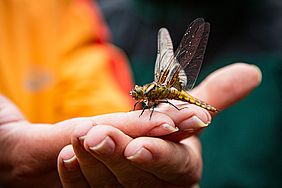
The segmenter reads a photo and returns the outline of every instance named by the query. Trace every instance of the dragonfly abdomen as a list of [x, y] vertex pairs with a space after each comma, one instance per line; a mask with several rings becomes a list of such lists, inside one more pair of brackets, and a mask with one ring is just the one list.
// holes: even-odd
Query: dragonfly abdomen
[[146, 100], [150, 102], [154, 103], [158, 101], [161, 101], [165, 99], [169, 99], [180, 100], [186, 102], [190, 102], [188, 103], [194, 104], [200, 107], [209, 110], [207, 111], [217, 112], [218, 110], [214, 107], [194, 97], [184, 90], [179, 90], [173, 87], [160, 86], [160, 85], [153, 84], [152, 84], [145, 85], [145, 89], [146, 88], [144, 93], [146, 93]]
[[214, 107], [194, 97], [184, 90], [179, 91], [177, 90], [176, 90], [172, 92], [174, 96], [170, 99], [182, 100], [180, 101], [188, 102], [192, 104], [194, 104], [200, 107], [209, 110], [207, 111], [217, 112], [217, 109]]

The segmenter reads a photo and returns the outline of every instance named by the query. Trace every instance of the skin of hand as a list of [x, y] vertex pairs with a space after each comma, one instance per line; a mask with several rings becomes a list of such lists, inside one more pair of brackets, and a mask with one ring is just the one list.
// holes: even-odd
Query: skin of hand
[[[83, 119], [75, 129], [71, 137], [71, 144], [64, 147], [61, 151], [58, 157], [58, 169], [63, 187], [149, 187], [153, 185], [156, 187], [188, 187], [196, 183], [200, 180], [202, 168], [201, 147], [200, 141], [195, 135], [205, 128], [215, 114], [210, 114], [205, 110], [197, 106], [181, 102], [174, 103], [179, 107], [189, 107], [179, 111], [168, 105], [162, 105], [156, 109], [151, 120], [149, 120], [150, 111], [146, 110], [144, 114], [140, 117], [140, 111], [112, 114]], [[261, 81], [261, 72], [256, 66], [240, 63], [236, 63], [225, 67], [214, 72], [209, 76], [197, 87], [190, 94], [216, 107], [221, 111], [235, 103], [244, 97], [258, 85]]]
[[[140, 111], [112, 114], [88, 118], [78, 118], [65, 121], [53, 125], [47, 124], [32, 124], [25, 120], [16, 107], [4, 97], [0, 96], [0, 146], [1, 150], [0, 161], [0, 185], [7, 187], [52, 187], [80, 187], [113, 185], [120, 186], [140, 186], [157, 183], [167, 186], [191, 184], [199, 179], [201, 170], [200, 142], [195, 136], [184, 139], [202, 129], [199, 119], [206, 123], [210, 120], [210, 116], [203, 110], [191, 105], [181, 112], [166, 106], [156, 110], [150, 122], [148, 116], [149, 110], [139, 118]], [[261, 76], [259, 69], [254, 66], [243, 64], [236, 64], [224, 68], [213, 73], [193, 91], [194, 95], [219, 108], [223, 109], [238, 101], [259, 84]], [[170, 135], [166, 138], [174, 142], [161, 139], [159, 137], [175, 131], [174, 126], [179, 126], [180, 130]], [[194, 132], [185, 128], [185, 124], [196, 127]], [[97, 145], [91, 151], [88, 147], [93, 145]], [[102, 144], [96, 144], [103, 139], [105, 140]], [[193, 181], [186, 181], [187, 176]], [[58, 172], [56, 165], [58, 159]], [[172, 112], [168, 117], [167, 112]], [[150, 159], [151, 153], [154, 160]], [[113, 145], [115, 149], [111, 151]], [[181, 170], [180, 166], [185, 166]]]
[[61, 185], [56, 166], [56, 159], [62, 147], [70, 143], [70, 136], [75, 126], [75, 122], [66, 124], [62, 123], [60, 125], [42, 124], [32, 124], [27, 121], [17, 108], [17, 107], [10, 102], [7, 98], [0, 96], [0, 146], [1, 150], [0, 161], [0, 186], [9, 187], [39, 187], [61, 187]]

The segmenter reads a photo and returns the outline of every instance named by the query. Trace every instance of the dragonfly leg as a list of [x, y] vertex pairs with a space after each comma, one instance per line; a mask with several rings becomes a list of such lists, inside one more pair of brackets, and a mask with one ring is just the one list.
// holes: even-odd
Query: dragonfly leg
[[175, 108], [179, 111], [184, 109], [187, 108], [189, 107], [187, 107], [179, 108], [175, 105], [167, 100], [163, 101], [158, 102], [160, 103], [167, 103], [174, 107]]
[[136, 107], [139, 102], [137, 102], [139, 101], [135, 102], [133, 109], [130, 111], [134, 111]]
[[140, 115], [138, 116], [141, 117], [145, 110], [145, 109], [149, 109], [148, 108], [147, 104], [146, 106], [144, 106]]
[[154, 108], [159, 104], [155, 103], [152, 107], [152, 112], [151, 112], [149, 120], [151, 120], [152, 114], [153, 116]]

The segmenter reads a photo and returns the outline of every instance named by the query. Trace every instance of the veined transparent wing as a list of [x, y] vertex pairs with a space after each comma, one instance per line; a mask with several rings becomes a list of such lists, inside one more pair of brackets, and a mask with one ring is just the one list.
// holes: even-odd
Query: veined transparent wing
[[161, 84], [165, 82], [167, 75], [168, 75], [169, 67], [170, 62], [174, 60], [174, 56], [173, 47], [172, 41], [170, 36], [169, 33], [166, 28], [161, 28], [158, 33], [158, 49], [157, 56], [155, 64], [155, 82], [157, 82]]
[[178, 48], [175, 53], [175, 60], [170, 63], [169, 67], [175, 67], [170, 69], [170, 72], [167, 79], [167, 83], [168, 87], [175, 86], [173, 87], [179, 88], [180, 85], [182, 89], [188, 90], [192, 89], [198, 76], [202, 63], [208, 39], [210, 29], [210, 25], [201, 18], [198, 18], [191, 23], [184, 35], [182, 39]]
[[174, 57], [173, 46], [168, 31], [165, 29], [160, 29], [158, 36], [158, 53], [156, 62], [155, 67], [155, 81], [161, 84], [165, 84], [169, 87], [174, 87], [180, 89], [190, 90], [194, 85], [199, 73], [204, 56], [205, 49], [207, 44], [208, 37], [210, 28], [209, 23], [205, 22], [203, 18], [198, 18], [191, 23], [184, 35], [176, 52]]

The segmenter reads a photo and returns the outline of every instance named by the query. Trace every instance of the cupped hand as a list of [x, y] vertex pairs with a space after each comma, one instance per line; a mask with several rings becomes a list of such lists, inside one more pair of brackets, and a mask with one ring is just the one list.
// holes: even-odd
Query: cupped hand
[[[211, 120], [210, 114], [205, 110], [190, 104], [185, 104], [177, 102], [174, 104], [189, 107], [179, 111], [168, 105], [163, 105], [156, 109], [151, 120], [149, 120], [150, 111], [147, 110], [139, 119], [140, 111], [102, 116], [94, 117], [84, 121], [84, 124], [77, 126], [72, 137], [72, 144], [65, 147], [60, 153], [58, 160], [58, 170], [64, 187], [146, 187], [150, 186], [159, 187], [188, 187], [200, 180], [202, 166], [201, 151], [201, 146], [197, 137], [193, 135], [204, 129]], [[223, 68], [216, 71], [209, 76], [197, 87], [192, 91], [192, 95], [222, 110], [235, 103], [245, 96], [260, 83], [261, 78], [261, 74], [258, 68], [252, 65], [238, 63]]]
[[17, 108], [17, 107], [10, 102], [7, 98], [0, 96], [0, 147], [1, 151], [0, 160], [0, 186], [9, 187], [61, 187], [61, 185], [57, 170], [56, 160], [59, 152], [64, 146], [70, 144], [70, 136], [75, 126], [75, 121], [65, 123], [61, 123], [57, 125], [45, 124], [32, 124], [27, 121]]

